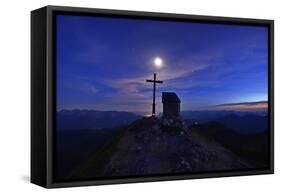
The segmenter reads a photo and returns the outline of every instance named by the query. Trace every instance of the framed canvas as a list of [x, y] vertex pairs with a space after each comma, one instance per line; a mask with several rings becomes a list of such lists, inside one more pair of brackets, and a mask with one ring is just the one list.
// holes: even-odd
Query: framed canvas
[[269, 20], [143, 12], [82, 8], [47, 6], [31, 12], [31, 182], [47, 188], [89, 185], [124, 183], [248, 175], [269, 174], [273, 173], [273, 49], [273, 21]]

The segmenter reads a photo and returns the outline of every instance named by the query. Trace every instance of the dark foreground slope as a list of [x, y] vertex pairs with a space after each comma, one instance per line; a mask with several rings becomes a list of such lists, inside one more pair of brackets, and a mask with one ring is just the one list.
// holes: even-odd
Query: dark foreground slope
[[237, 131], [227, 127], [223, 124], [219, 122], [208, 122], [202, 124], [192, 125], [189, 127], [189, 131], [193, 136], [199, 140], [209, 144], [209, 143], [216, 142], [228, 149], [245, 160], [253, 166], [257, 168], [265, 168], [269, 166], [269, 135], [268, 130], [264, 130], [260, 132], [247, 134], [239, 133]]
[[103, 146], [107, 144], [107, 142], [111, 142], [113, 138], [115, 138], [118, 133], [120, 129], [118, 128], [112, 128], [110, 129], [88, 129], [72, 130], [66, 129], [62, 130], [62, 129], [58, 130], [56, 134], [56, 152], [55, 156], [56, 166], [55, 164], [56, 171], [55, 169], [56, 174], [55, 175], [57, 179], [62, 179], [66, 177], [82, 163], [86, 160], [88, 160], [94, 153], [103, 148]]
[[197, 140], [190, 135], [185, 123], [179, 120], [161, 120], [157, 118], [144, 118], [134, 122], [122, 130], [102, 149], [78, 167], [69, 177], [70, 179], [83, 178], [122, 176], [129, 176], [172, 173], [182, 173], [208, 171], [230, 170], [241, 169], [247, 169], [252, 167], [229, 150], [217, 143], [211, 144], [207, 144]]

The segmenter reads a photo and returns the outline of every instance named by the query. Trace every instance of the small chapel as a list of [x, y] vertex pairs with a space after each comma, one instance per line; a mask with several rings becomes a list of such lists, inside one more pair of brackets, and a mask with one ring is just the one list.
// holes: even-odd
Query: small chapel
[[180, 115], [180, 104], [181, 102], [179, 98], [176, 94], [177, 93], [171, 92], [162, 92], [162, 96], [163, 110], [163, 116], [166, 117], [179, 117]]

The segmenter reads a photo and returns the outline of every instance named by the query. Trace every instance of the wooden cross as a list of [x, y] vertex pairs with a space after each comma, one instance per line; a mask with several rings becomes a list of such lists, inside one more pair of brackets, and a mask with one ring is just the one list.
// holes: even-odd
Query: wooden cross
[[156, 80], [156, 73], [154, 73], [154, 79], [152, 80], [146, 80], [146, 82], [152, 82], [153, 84], [153, 96], [152, 111], [152, 116], [155, 116], [155, 99], [156, 87], [156, 83], [163, 83], [163, 81]]

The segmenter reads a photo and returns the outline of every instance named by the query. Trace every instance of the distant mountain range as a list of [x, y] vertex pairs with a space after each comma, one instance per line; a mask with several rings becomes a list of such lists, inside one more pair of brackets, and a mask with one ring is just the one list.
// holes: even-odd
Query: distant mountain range
[[134, 113], [129, 112], [113, 111], [108, 111], [86, 110], [62, 110], [58, 112], [57, 113], [57, 128], [60, 129], [93, 129], [110, 128], [117, 127], [129, 124], [134, 121], [142, 117]]
[[212, 121], [215, 121], [223, 124], [227, 127], [230, 128], [239, 133], [245, 134], [254, 133], [258, 133], [263, 132], [268, 130], [268, 117], [266, 112], [246, 112], [226, 111], [187, 111], [182, 113], [183, 118], [185, 118], [189, 126], [195, 123], [204, 123]]
[[221, 123], [230, 128], [231, 128], [237, 132], [245, 134], [253, 133], [257, 133], [264, 132], [268, 130], [268, 117], [266, 116], [251, 115], [239, 116], [235, 114], [233, 114], [217, 119], [216, 120], [216, 121]]
[[[127, 125], [138, 119], [142, 118], [142, 116], [135, 113], [130, 112], [118, 111], [109, 111], [87, 110], [80, 110], [62, 110], [57, 113], [57, 125], [58, 129], [65, 129], [69, 130], [78, 129], [92, 129], [113, 128]], [[186, 121], [189, 126], [195, 123], [204, 123], [214, 121], [221, 123], [237, 132], [245, 134], [262, 132], [268, 130], [268, 119], [267, 112], [249, 112], [227, 111], [212, 111], [204, 110], [200, 111], [181, 111], [182, 118]]]
[[229, 115], [234, 114], [240, 116], [250, 115], [267, 116], [267, 111], [251, 111], [253, 112], [245, 111], [241, 111], [223, 110], [192, 110], [190, 111], [182, 111], [181, 114], [183, 118], [197, 119], [204, 120], [210, 120], [223, 117]]

